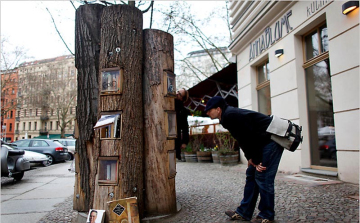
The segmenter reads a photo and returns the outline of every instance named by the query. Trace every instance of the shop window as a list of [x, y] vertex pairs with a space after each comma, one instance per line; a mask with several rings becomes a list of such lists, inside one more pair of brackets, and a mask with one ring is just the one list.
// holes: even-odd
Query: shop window
[[174, 111], [165, 111], [165, 116], [166, 114], [165, 120], [165, 124], [166, 134], [168, 139], [175, 139], [177, 136], [176, 116], [176, 112]]
[[95, 130], [99, 129], [100, 131], [100, 139], [121, 139], [122, 118], [121, 113], [115, 113], [111, 114], [102, 114], [100, 119], [98, 121], [94, 127]]
[[303, 66], [305, 71], [307, 102], [309, 126], [309, 135], [311, 155], [311, 164], [316, 166], [337, 167], [337, 160], [335, 136], [335, 127], [333, 105], [333, 100], [331, 82], [331, 76], [329, 59], [328, 44], [327, 29], [326, 24], [321, 24], [303, 37], [304, 53], [306, 61]]
[[122, 93], [123, 77], [123, 69], [117, 68], [109, 68], [107, 69], [103, 69], [101, 72], [101, 94], [120, 94]]
[[176, 97], [176, 83], [175, 74], [173, 72], [169, 71], [164, 71], [164, 88], [165, 96]]
[[175, 177], [176, 175], [176, 167], [175, 154], [175, 150], [170, 150], [169, 152], [168, 150], [169, 166], [169, 176], [168, 178], [170, 179]]
[[116, 157], [99, 157], [98, 173], [99, 173], [98, 177], [98, 181], [99, 185], [117, 185], [118, 183], [118, 158]]
[[256, 67], [257, 73], [257, 85], [256, 89], [258, 94], [258, 111], [266, 115], [271, 115], [271, 105], [270, 84], [270, 76], [269, 61], [267, 60], [267, 61], [262, 63], [258, 66]]

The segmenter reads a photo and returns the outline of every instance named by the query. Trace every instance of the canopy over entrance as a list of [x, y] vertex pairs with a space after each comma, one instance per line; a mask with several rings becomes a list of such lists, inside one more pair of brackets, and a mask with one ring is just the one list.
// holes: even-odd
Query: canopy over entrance
[[188, 90], [189, 94], [189, 100], [186, 102], [184, 104], [186, 108], [193, 112], [196, 111], [202, 111], [202, 116], [207, 116], [203, 112], [206, 106], [207, 101], [211, 98], [215, 96], [222, 96], [230, 106], [238, 107], [237, 79], [237, 69], [236, 63], [231, 63], [220, 71], [216, 73], [204, 80], [199, 83]]

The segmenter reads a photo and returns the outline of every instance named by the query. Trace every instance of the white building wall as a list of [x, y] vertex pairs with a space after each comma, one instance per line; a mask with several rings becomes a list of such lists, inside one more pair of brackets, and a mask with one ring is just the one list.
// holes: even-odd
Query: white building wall
[[[298, 172], [302, 168], [311, 168], [309, 133], [305, 78], [305, 72], [302, 66], [304, 62], [302, 40], [302, 36], [325, 20], [328, 28], [329, 52], [333, 99], [333, 104], [336, 134], [337, 160], [339, 179], [348, 182], [359, 183], [359, 94], [359, 9], [347, 15], [341, 14], [342, 1], [300, 1], [295, 3], [285, 3], [277, 4], [264, 15], [261, 19], [255, 20], [258, 25], [254, 25], [246, 34], [244, 30], [235, 30], [234, 33], [242, 33], [229, 47], [233, 54], [237, 54], [239, 107], [248, 109], [257, 110], [256, 72], [255, 67], [261, 62], [268, 57], [271, 74], [270, 84], [272, 113], [281, 117], [289, 119], [303, 126], [304, 143], [293, 153], [285, 151], [278, 170], [289, 172]], [[253, 59], [249, 61], [250, 44], [263, 35], [265, 28], [269, 26], [274, 30], [275, 23], [291, 10], [292, 15], [288, 18], [292, 29], [287, 35], [286, 28], [283, 32], [282, 38]], [[284, 54], [278, 58], [274, 57], [274, 52], [278, 49], [284, 49]], [[311, 11], [311, 6], [315, 6], [316, 10]], [[234, 8], [239, 3], [232, 2]], [[252, 22], [247, 21], [250, 27]], [[241, 25], [246, 28], [246, 23]], [[256, 8], [249, 10], [260, 10]]]

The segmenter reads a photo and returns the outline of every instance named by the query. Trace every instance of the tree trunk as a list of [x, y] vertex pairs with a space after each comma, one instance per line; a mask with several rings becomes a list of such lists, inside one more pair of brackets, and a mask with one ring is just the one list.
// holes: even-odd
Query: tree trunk
[[117, 185], [99, 185], [96, 181], [93, 208], [106, 210], [106, 216], [109, 220], [109, 215], [112, 210], [107, 210], [106, 203], [113, 200], [122, 199], [130, 197], [137, 197], [140, 217], [143, 213], [143, 141], [143, 118], [142, 95], [142, 64], [143, 42], [142, 29], [143, 23], [142, 12], [136, 8], [125, 5], [114, 5], [104, 8], [101, 20], [101, 38], [100, 69], [117, 67], [123, 69], [123, 77], [122, 94], [101, 95], [99, 104], [100, 112], [117, 112], [121, 111], [122, 119], [122, 126], [121, 139], [100, 139], [99, 132], [97, 129], [96, 134], [95, 143], [99, 145], [98, 149], [100, 157], [117, 157], [119, 161], [117, 174], [118, 180]]
[[167, 79], [164, 79], [164, 71], [174, 71], [174, 63], [173, 36], [163, 31], [148, 29], [144, 31], [144, 73], [143, 84], [145, 128], [144, 139], [145, 173], [145, 202], [147, 214], [152, 215], [168, 214], [176, 212], [175, 178], [170, 176], [169, 167], [169, 162], [175, 162], [175, 156], [169, 156], [168, 151], [174, 151], [175, 145], [174, 140], [168, 140], [166, 130], [165, 110], [171, 110], [175, 112], [174, 97], [165, 97], [164, 86], [166, 83]]
[[100, 18], [102, 11], [105, 6], [98, 4], [88, 4], [80, 6], [76, 11], [75, 42], [75, 65], [78, 71], [77, 81], [78, 85], [77, 102], [76, 115], [79, 131], [79, 137], [76, 144], [76, 159], [77, 172], [75, 184], [73, 208], [80, 211], [87, 211], [92, 208], [94, 191], [96, 169], [97, 165], [96, 154], [98, 154], [98, 147], [94, 146], [93, 138], [94, 134], [93, 128], [97, 121], [98, 109], [99, 86], [98, 82], [100, 45]]

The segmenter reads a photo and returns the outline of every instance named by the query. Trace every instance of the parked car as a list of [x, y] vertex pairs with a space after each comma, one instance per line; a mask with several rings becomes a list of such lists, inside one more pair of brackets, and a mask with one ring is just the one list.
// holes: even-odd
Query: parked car
[[22, 139], [17, 141], [16, 141], [12, 144], [15, 144], [17, 148], [27, 151], [29, 151], [38, 152], [46, 155], [49, 160], [48, 161], [49, 166], [55, 162], [66, 161], [68, 158], [68, 151], [67, 147], [66, 147], [59, 142], [53, 140], [47, 139]]
[[69, 158], [69, 160], [73, 160], [74, 159], [75, 149], [76, 139], [54, 139], [54, 141], [58, 141], [62, 144], [68, 148]]
[[[38, 163], [43, 165], [46, 166], [50, 165], [49, 162], [49, 158], [45, 155], [41, 153], [29, 151], [23, 151], [25, 152], [23, 156], [25, 158], [31, 163]], [[14, 145], [5, 143], [1, 145], [5, 147], [9, 150], [20, 150]]]
[[30, 169], [30, 163], [24, 156], [25, 151], [23, 150], [10, 150], [1, 143], [1, 163], [1, 177], [9, 177], [14, 178], [15, 181], [19, 181], [23, 178], [24, 174], [25, 171]]

